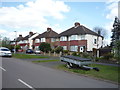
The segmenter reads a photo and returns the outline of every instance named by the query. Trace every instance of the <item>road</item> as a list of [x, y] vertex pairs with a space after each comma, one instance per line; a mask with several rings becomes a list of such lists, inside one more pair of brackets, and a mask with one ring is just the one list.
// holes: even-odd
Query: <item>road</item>
[[35, 88], [118, 88], [118, 85], [111, 83], [106, 82], [104, 81], [96, 80], [92, 78], [87, 77], [69, 73], [59, 70], [47, 67], [40, 65], [34, 64], [30, 62], [24, 61], [19, 59], [9, 58], [2, 58], [2, 66], [0, 66], [0, 68], [2, 71], [2, 88], [29, 88], [33, 90], [35, 90]]

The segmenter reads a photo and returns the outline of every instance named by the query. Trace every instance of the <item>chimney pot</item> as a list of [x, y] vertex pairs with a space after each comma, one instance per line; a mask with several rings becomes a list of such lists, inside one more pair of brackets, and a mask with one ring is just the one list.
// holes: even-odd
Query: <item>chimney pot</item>
[[75, 28], [76, 27], [80, 26], [80, 23], [79, 22], [75, 22], [74, 26], [75, 24]]
[[47, 30], [47, 31], [51, 31], [52, 29], [48, 27]]
[[22, 37], [21, 33], [19, 36], [20, 37]]
[[29, 35], [33, 35], [33, 32], [29, 32]]

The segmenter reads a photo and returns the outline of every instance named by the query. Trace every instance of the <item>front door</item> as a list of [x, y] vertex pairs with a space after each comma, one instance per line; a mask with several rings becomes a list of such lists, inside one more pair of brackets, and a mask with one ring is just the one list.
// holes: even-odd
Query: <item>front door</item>
[[80, 46], [80, 52], [83, 52], [84, 50], [83, 46]]

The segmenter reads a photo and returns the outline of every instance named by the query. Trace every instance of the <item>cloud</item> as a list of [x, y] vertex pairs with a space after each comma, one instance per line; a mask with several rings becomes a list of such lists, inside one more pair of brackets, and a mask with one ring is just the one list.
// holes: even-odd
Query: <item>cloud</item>
[[115, 16], [118, 16], [118, 1], [120, 0], [109, 0], [109, 2], [107, 2], [107, 7], [106, 7], [108, 11], [109, 9], [109, 12], [106, 16], [106, 18], [110, 20], [114, 20]]
[[108, 0], [106, 3], [106, 9], [108, 13], [105, 15], [106, 19], [110, 21], [104, 25], [106, 26], [104, 26], [107, 31], [108, 35], [107, 33], [107, 38], [106, 38], [104, 43], [107, 45], [108, 43], [109, 45], [111, 41], [111, 37], [112, 33], [111, 30], [112, 30], [115, 17], [118, 16], [118, 1], [120, 0]]
[[7, 33], [7, 31], [2, 29], [0, 29], [0, 35]]
[[48, 20], [44, 17], [50, 17], [56, 19], [63, 19], [66, 17], [62, 13], [69, 12], [70, 8], [66, 5], [65, 4], [65, 3], [61, 1], [47, 0], [35, 0], [37, 1], [32, 1], [28, 2], [24, 5], [20, 5], [16, 7], [4, 7], [0, 8], [0, 25], [3, 25], [8, 27], [17, 28], [24, 28], [29, 27], [33, 28], [38, 27], [42, 28], [47, 27], [48, 23]]

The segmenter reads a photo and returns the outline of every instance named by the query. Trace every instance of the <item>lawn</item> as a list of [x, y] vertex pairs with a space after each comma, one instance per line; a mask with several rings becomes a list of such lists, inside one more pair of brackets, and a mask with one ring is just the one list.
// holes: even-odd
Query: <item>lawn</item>
[[36, 61], [32, 61], [33, 63], [37, 63], [46, 62], [50, 62], [59, 61], [61, 60], [40, 60]]
[[118, 83], [119, 82], [120, 84], [120, 78], [118, 78], [118, 69], [120, 69], [120, 66], [119, 68], [114, 66], [99, 65], [97, 64], [92, 64], [88, 66], [94, 67], [97, 67], [101, 70], [97, 72], [98, 71], [92, 70], [88, 71], [78, 69], [80, 68], [76, 69], [74, 68], [70, 69], [66, 68], [66, 65], [61, 65], [57, 66], [58, 69], [62, 69], [63, 70], [72, 72], [85, 75], [98, 78], [106, 80], [108, 80]]
[[12, 57], [20, 59], [34, 59], [37, 58], [35, 59], [40, 58], [50, 58], [47, 56], [37, 55], [25, 54], [13, 54]]

